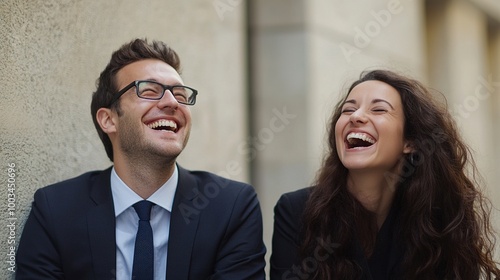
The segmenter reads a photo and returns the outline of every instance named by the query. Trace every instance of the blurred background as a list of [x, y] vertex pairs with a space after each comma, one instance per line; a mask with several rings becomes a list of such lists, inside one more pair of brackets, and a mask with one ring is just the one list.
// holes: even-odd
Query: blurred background
[[[193, 125], [190, 142], [178, 161], [185, 168], [206, 170], [234, 179], [250, 183], [257, 189], [264, 217], [264, 238], [270, 255], [274, 205], [282, 193], [309, 186], [313, 181], [324, 155], [326, 125], [334, 106], [348, 85], [365, 70], [378, 68], [391, 69], [418, 79], [442, 93], [467, 142], [472, 148], [485, 184], [485, 191], [496, 207], [500, 206], [500, 147], [494, 143], [500, 138], [500, 4], [497, 0], [301, 0], [196, 0], [186, 1], [164, 0], [139, 1], [97, 0], [1, 0], [0, 5], [0, 160], [0, 201], [2, 224], [0, 232], [1, 279], [13, 279], [12, 252], [16, 247], [36, 189], [90, 170], [103, 169], [111, 165], [93, 126], [90, 114], [90, 102], [96, 79], [109, 61], [111, 53], [125, 43], [136, 37], [166, 41], [181, 55], [184, 82], [200, 91], [198, 102], [192, 109]], [[492, 217], [498, 226], [500, 218], [499, 211], [495, 209]], [[9, 178], [14, 178], [15, 188], [8, 188]]]

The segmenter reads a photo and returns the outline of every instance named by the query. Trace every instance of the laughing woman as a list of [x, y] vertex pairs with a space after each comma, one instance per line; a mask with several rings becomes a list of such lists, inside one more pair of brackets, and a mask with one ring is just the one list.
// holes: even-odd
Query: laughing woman
[[490, 204], [480, 191], [475, 177], [476, 169], [469, 150], [462, 140], [449, 113], [433, 99], [429, 91], [419, 82], [390, 71], [376, 70], [364, 73], [349, 89], [346, 97], [336, 107], [329, 126], [329, 150], [316, 181], [315, 186], [285, 194], [281, 197], [276, 206], [271, 262], [271, 279], [427, 279], [495, 279], [500, 276], [499, 264], [493, 260], [494, 237], [489, 219]]

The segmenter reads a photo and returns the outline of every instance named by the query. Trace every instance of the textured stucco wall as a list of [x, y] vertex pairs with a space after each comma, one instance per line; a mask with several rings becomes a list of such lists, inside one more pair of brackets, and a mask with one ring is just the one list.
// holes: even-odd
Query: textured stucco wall
[[[31, 1], [1, 0], [0, 5], [0, 81], [1, 88], [0, 111], [0, 256], [0, 279], [10, 279], [13, 275], [9, 270], [10, 246], [15, 246], [20, 234], [22, 226], [28, 213], [34, 192], [37, 188], [77, 175], [88, 170], [105, 168], [110, 165], [93, 126], [90, 114], [90, 102], [96, 79], [107, 63], [112, 51], [137, 36], [163, 40], [174, 46], [182, 58], [184, 82], [200, 91], [197, 105], [193, 109], [193, 127], [190, 142], [179, 162], [185, 167], [192, 169], [205, 169], [241, 180], [247, 180], [247, 163], [237, 147], [245, 137], [245, 57], [243, 5], [233, 1], [217, 10], [214, 1], [197, 0], [193, 1], [160, 0], [152, 1], [105, 1], [35, 0]], [[15, 199], [11, 196], [11, 210], [9, 214], [8, 175], [15, 176]], [[15, 168], [9, 173], [8, 164], [14, 164]]]

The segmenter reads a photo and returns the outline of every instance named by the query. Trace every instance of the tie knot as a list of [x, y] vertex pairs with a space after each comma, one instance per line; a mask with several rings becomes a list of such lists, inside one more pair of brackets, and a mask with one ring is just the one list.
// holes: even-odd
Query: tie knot
[[139, 217], [139, 220], [143, 220], [148, 221], [150, 220], [150, 215], [153, 204], [152, 202], [146, 200], [142, 200], [142, 201], [135, 203], [133, 206]]

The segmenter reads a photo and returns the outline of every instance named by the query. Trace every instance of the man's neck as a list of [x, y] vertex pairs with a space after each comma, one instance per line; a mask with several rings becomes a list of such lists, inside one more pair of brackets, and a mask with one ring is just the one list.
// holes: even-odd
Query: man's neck
[[133, 159], [121, 157], [115, 157], [114, 162], [114, 167], [117, 174], [124, 183], [136, 193], [140, 196], [145, 199], [149, 197], [165, 183], [173, 174], [175, 167], [175, 160], [151, 161], [145, 160], [144, 158], [138, 159]]

